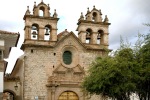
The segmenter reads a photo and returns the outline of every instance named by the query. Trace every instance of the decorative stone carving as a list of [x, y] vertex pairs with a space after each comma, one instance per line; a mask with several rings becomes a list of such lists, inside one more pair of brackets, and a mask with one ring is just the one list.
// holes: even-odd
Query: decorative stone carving
[[67, 68], [60, 64], [53, 72], [53, 76], [50, 76], [48, 79], [48, 85], [46, 86], [54, 86], [64, 84], [68, 84], [68, 81], [71, 85], [71, 83], [73, 84], [77, 84], [81, 83], [82, 80], [85, 74], [84, 70], [82, 69], [80, 65], [78, 65], [75, 67], [71, 68]]

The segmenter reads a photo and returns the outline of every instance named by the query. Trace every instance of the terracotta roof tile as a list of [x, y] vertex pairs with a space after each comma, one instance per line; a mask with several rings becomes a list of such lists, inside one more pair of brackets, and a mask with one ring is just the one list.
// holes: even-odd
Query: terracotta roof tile
[[18, 34], [20, 33], [11, 32], [0, 30], [0, 33], [3, 34]]

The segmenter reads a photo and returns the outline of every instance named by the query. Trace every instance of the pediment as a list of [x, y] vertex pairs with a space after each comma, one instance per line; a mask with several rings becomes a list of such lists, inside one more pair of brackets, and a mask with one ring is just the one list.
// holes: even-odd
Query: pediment
[[77, 65], [77, 66], [73, 68], [74, 73], [77, 73], [82, 74], [83, 73], [84, 74], [85, 73], [83, 69], [80, 65]]
[[48, 81], [48, 82], [47, 86], [51, 86], [54, 85], [54, 86], [58, 84], [61, 85], [61, 84], [64, 85], [72, 84], [75, 85], [75, 84], [77, 85], [81, 82], [84, 77], [85, 73], [83, 69], [80, 65], [78, 65], [72, 68], [70, 68], [64, 67], [61, 63], [54, 71], [52, 76], [49, 76]]
[[[70, 32], [63, 32], [59, 35], [61, 35], [61, 37], [54, 47], [56, 47], [62, 45], [79, 45], [86, 49], [85, 45], [80, 41], [76, 35], [72, 32], [68, 33]], [[64, 34], [64, 35], [63, 36], [63, 34]]]
[[80, 65], [76, 65], [78, 66], [72, 68], [68, 68], [64, 66], [61, 64], [52, 72], [59, 74], [64, 74], [70, 72], [72, 72], [74, 74], [84, 74], [85, 73], [83, 69]]
[[57, 73], [62, 73], [62, 74], [66, 72], [67, 70], [68, 69], [61, 64], [52, 72]]

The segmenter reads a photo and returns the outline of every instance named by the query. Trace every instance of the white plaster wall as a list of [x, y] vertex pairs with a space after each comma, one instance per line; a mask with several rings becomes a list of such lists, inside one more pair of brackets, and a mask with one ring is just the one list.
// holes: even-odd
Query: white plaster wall
[[3, 92], [3, 74], [5, 73], [1, 72], [0, 73], [0, 92]]
[[0, 40], [0, 46], [4, 46], [4, 40]]

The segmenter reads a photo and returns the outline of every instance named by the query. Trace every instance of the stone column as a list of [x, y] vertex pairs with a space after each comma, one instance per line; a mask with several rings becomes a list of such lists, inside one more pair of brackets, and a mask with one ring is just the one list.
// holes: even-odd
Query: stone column
[[91, 44], [97, 44], [97, 32], [93, 32], [91, 35], [90, 45]]
[[53, 86], [49, 86], [48, 89], [48, 100], [55, 100], [55, 92], [56, 88], [55, 85]]
[[52, 95], [52, 100], [55, 100], [55, 86], [53, 86], [52, 89], [51, 93]]
[[57, 41], [57, 29], [52, 29], [50, 33], [50, 41]]
[[44, 34], [45, 28], [41, 27], [39, 29], [38, 36], [38, 40], [44, 40]]
[[25, 26], [25, 39], [31, 39], [31, 27], [29, 26]]
[[86, 43], [86, 32], [84, 31], [80, 31], [79, 35], [78, 35], [80, 40], [81, 40], [82, 43]]
[[48, 100], [52, 100], [52, 94], [50, 93], [52, 93], [51, 89], [52, 91], [51, 87], [48, 87]]
[[107, 49], [108, 47], [108, 36], [109, 34], [108, 33], [104, 33], [101, 39], [101, 43], [103, 46], [104, 44]]

